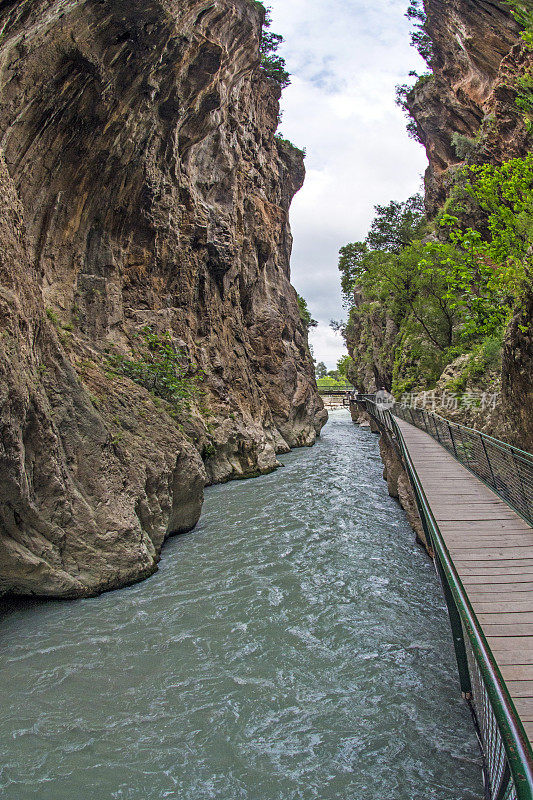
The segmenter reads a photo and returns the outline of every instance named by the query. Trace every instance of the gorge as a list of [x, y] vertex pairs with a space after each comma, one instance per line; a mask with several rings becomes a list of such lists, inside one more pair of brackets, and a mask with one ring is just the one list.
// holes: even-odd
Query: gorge
[[[291, 203], [305, 181], [304, 152], [280, 134], [280, 97], [289, 80], [267, 7], [252, 0], [2, 0], [0, 8], [0, 585], [4, 649], [0, 675], [8, 691], [0, 726], [0, 794], [8, 800], [160, 800], [164, 798], [273, 800], [504, 800], [533, 798], [533, 621], [533, 546], [530, 507], [533, 488], [533, 360], [531, 255], [533, 251], [533, 11], [521, 0], [411, 0], [413, 39], [429, 70], [397, 91], [411, 133], [429, 157], [424, 194], [378, 206], [367, 236], [341, 249], [341, 281], [349, 316], [343, 331], [350, 357], [343, 357], [343, 372], [357, 390], [328, 416], [316, 385], [313, 309], [291, 284]], [[374, 400], [381, 386], [412, 402], [454, 394], [457, 408], [433, 404], [446, 418], [431, 431], [426, 417], [400, 420]], [[329, 92], [327, 58], [313, 62], [314, 82]], [[451, 420], [477, 427], [489, 435], [452, 433]], [[442, 523], [437, 523], [418, 472], [432, 488]], [[419, 472], [406, 445], [408, 425], [414, 430]], [[364, 21], [364, 4], [356, 2], [353, 38]], [[472, 577], [472, 595], [487, 637], [463, 588]], [[437, 524], [447, 528], [451, 546], [441, 543]], [[315, 188], [321, 171], [307, 162]]]

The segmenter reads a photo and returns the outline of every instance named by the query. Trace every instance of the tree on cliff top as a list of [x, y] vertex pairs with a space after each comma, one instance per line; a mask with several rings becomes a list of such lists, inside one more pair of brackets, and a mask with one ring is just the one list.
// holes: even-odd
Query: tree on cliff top
[[286, 61], [276, 53], [283, 41], [283, 37], [268, 30], [272, 22], [269, 9], [267, 8], [260, 46], [261, 63], [261, 67], [268, 77], [279, 85], [282, 89], [287, 87], [290, 83], [290, 75], [286, 68]]
[[309, 331], [310, 328], [317, 327], [318, 323], [317, 321], [313, 319], [309, 310], [306, 300], [302, 296], [298, 294], [297, 297], [298, 307], [301, 319], [307, 331]]

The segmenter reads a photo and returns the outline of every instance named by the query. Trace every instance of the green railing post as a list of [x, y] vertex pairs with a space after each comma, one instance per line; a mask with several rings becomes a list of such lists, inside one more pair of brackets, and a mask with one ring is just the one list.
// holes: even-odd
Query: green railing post
[[460, 616], [453, 596], [439, 559], [435, 556], [435, 561], [444, 595], [449, 616], [456, 659], [458, 668], [461, 690], [464, 698], [470, 700], [472, 696], [472, 687], [463, 630]]
[[480, 432], [479, 435], [482, 445], [485, 457], [487, 461], [492, 479], [492, 482], [495, 489], [497, 485], [491, 462], [488, 454], [483, 435]]
[[448, 420], [448, 426], [450, 434], [452, 444], [454, 452], [456, 458], [458, 458], [457, 450], [454, 437], [452, 428], [450, 423]]

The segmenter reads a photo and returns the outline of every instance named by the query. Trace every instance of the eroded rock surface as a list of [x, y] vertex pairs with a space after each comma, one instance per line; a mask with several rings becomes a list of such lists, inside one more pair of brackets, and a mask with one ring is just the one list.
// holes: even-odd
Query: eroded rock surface
[[454, 133], [480, 140], [478, 160], [490, 163], [498, 163], [506, 159], [523, 155], [527, 148], [527, 131], [516, 104], [516, 77], [525, 73], [533, 67], [532, 57], [520, 42], [518, 26], [504, 2], [479, 0], [425, 0], [428, 33], [433, 43], [434, 61], [433, 75], [421, 81], [408, 97], [408, 103], [417, 125], [418, 133], [426, 148], [429, 164], [426, 174], [426, 205], [430, 214], [434, 214], [446, 200], [453, 178], [453, 169], [463, 161], [451, 140]]
[[[1, 3], [0, 83], [1, 191], [0, 383], [1, 469], [0, 591], [65, 597], [85, 595], [127, 584], [154, 571], [165, 536], [191, 529], [199, 518], [204, 484], [269, 471], [277, 466], [276, 453], [314, 442], [326, 418], [316, 387], [306, 336], [289, 276], [291, 237], [288, 221], [289, 202], [304, 180], [302, 153], [276, 137], [280, 90], [260, 71], [258, 51], [263, 11], [248, 0], [205, 2], [36, 0]], [[136, 335], [147, 324], [157, 333], [168, 331], [202, 377], [202, 393], [178, 419], [169, 406], [132, 381], [109, 372], [108, 352], [130, 356]]]

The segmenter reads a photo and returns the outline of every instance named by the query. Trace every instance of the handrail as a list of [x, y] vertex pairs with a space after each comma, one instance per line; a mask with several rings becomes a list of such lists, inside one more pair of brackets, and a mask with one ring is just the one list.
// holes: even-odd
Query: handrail
[[434, 517], [400, 429], [391, 413], [392, 427], [400, 445], [407, 469], [430, 529], [432, 543], [446, 577], [481, 673], [502, 740], [518, 800], [533, 800], [533, 753], [521, 722], [502, 676], [460, 579]]
[[[457, 460], [496, 493], [531, 525], [533, 525], [533, 455], [521, 449], [474, 429], [449, 420], [436, 413], [420, 408], [395, 403], [391, 410], [393, 415], [403, 419], [429, 434]], [[375, 395], [354, 395], [354, 402], [375, 403]], [[376, 405], [377, 416], [383, 409]]]
[[489, 716], [489, 728], [493, 716], [496, 726], [497, 735], [481, 736], [488, 770], [484, 770], [486, 779], [486, 787], [492, 800], [533, 800], [533, 753], [528, 739], [509, 692], [450, 555], [426, 496], [396, 417], [397, 406], [390, 411], [376, 405], [374, 396], [359, 395], [353, 399], [362, 404], [368, 412], [392, 434], [401, 454], [412, 485], [421, 519], [434, 555], [442, 583], [450, 618], [462, 688], [467, 696], [472, 692], [471, 672], [464, 640], [465, 632], [472, 657], [481, 679], [481, 696], [478, 703], [474, 705], [474, 715], [479, 728], [479, 718]]

